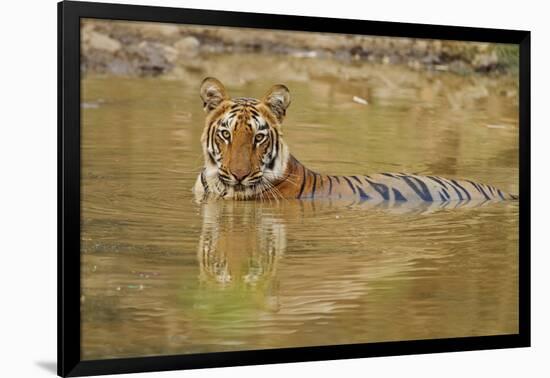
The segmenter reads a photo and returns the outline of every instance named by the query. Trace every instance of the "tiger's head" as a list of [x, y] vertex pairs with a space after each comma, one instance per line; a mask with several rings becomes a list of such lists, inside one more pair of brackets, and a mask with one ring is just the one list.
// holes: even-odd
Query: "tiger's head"
[[290, 102], [290, 93], [285, 85], [274, 85], [261, 100], [250, 98], [230, 98], [221, 82], [214, 78], [208, 77], [201, 83], [200, 93], [206, 114], [205, 126], [201, 139], [205, 162], [202, 178], [208, 186], [209, 191], [222, 198], [249, 199], [262, 197], [266, 193], [273, 193], [269, 191], [283, 176], [288, 156], [288, 149], [282, 139], [281, 125]]

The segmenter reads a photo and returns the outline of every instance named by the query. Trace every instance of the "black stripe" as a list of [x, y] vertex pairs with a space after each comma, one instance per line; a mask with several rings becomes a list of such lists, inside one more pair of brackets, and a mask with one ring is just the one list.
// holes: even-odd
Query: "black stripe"
[[330, 175], [328, 176], [327, 177], [329, 181], [329, 197], [332, 193], [332, 185], [333, 185], [331, 176]]
[[502, 200], [505, 200], [505, 198], [501, 190], [499, 189], [497, 189], [497, 192], [499, 196], [500, 196]]
[[[414, 177], [410, 176], [400, 176], [413, 190], [422, 200], [427, 202], [431, 202], [434, 200], [433, 199], [430, 192], [425, 183], [418, 179]], [[414, 182], [411, 180], [413, 179], [420, 185], [419, 189]]]
[[211, 123], [210, 125], [207, 134], [207, 149], [211, 149], [212, 143], [212, 131], [214, 128], [214, 127]]
[[441, 188], [441, 189], [447, 200], [451, 199], [450, 198], [450, 195], [449, 194], [445, 188]]
[[267, 164], [266, 168], [270, 169], [268, 170], [273, 170], [275, 162], [275, 159], [273, 159]]
[[495, 198], [495, 194], [492, 191], [490, 186], [485, 184], [479, 184], [482, 189], [486, 192], [490, 199], [494, 199]]
[[278, 132], [274, 131], [270, 131], [273, 133], [272, 136], [271, 141], [273, 145], [274, 151], [272, 154], [272, 159], [276, 159], [274, 158], [278, 155], [279, 149], [279, 136]]
[[334, 176], [334, 177], [336, 180], [338, 184], [340, 184], [340, 180], [338, 176]]
[[394, 194], [395, 200], [396, 201], [401, 201], [406, 202], [407, 200], [402, 194], [400, 191], [394, 188], [392, 188]]
[[270, 158], [271, 158], [270, 162], [268, 164], [267, 168], [271, 170], [274, 168], [275, 161], [278, 154], [279, 149], [278, 146], [279, 141], [278, 138], [274, 138], [272, 135], [272, 141], [274, 150], [271, 154]]
[[388, 201], [389, 199], [389, 187], [383, 184], [373, 182], [365, 178], [366, 181], [382, 196], [385, 201]]
[[425, 176], [432, 180], [441, 185], [445, 188], [447, 188], [447, 187], [444, 182], [437, 178], [433, 176]]
[[356, 190], [352, 183], [346, 176], [342, 176], [347, 182], [349, 186], [352, 190], [353, 194], [356, 194]]
[[485, 192], [481, 186], [481, 185], [472, 181], [467, 181], [470, 182], [478, 191], [479, 192], [484, 195], [485, 199], [489, 200], [490, 198]]
[[459, 201], [462, 201], [463, 199], [461, 192], [450, 182], [448, 182], [449, 186], [450, 186], [454, 189], [457, 194], [459, 198]]
[[419, 184], [422, 190], [422, 191], [426, 197], [428, 202], [434, 201], [433, 200], [433, 199], [430, 191], [428, 187], [425, 182], [420, 179], [415, 177], [410, 177], [413, 179]]
[[360, 185], [364, 185], [363, 184], [357, 176], [350, 176], [357, 181]]
[[316, 187], [317, 175], [316, 173], [313, 173], [313, 182], [311, 196], [310, 196], [313, 200], [316, 191]]
[[380, 173], [383, 175], [394, 178], [398, 178], [398, 177], [390, 173]]
[[303, 171], [303, 181], [298, 195], [297, 198], [300, 199], [304, 189], [306, 181], [306, 169], [303, 165], [302, 167]]
[[208, 156], [210, 160], [211, 164], [216, 165], [216, 161], [212, 154], [209, 152], [208, 151]]
[[471, 197], [468, 191], [463, 187], [459, 184], [458, 183], [456, 180], [452, 179], [451, 182], [459, 188], [461, 189], [465, 192], [467, 199], [467, 200], [471, 200]]
[[371, 198], [365, 193], [361, 187], [357, 187], [357, 189], [359, 193], [360, 199], [363, 200], [367, 200]]
[[207, 149], [208, 155], [210, 159], [211, 164], [216, 165], [216, 160], [215, 155], [210, 151], [214, 151], [213, 150], [212, 144], [213, 145], [214, 132], [215, 126], [214, 128], [213, 123], [211, 123], [207, 134]]

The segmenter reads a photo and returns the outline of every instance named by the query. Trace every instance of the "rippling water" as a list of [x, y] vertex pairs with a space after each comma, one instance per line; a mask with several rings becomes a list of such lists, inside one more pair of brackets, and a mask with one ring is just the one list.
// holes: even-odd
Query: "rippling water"
[[[371, 208], [367, 205], [325, 201], [237, 202], [194, 203], [191, 189], [202, 162], [199, 142], [204, 117], [197, 91], [201, 78], [236, 65], [233, 57], [211, 57], [209, 72], [194, 72], [183, 78], [138, 79], [89, 76], [83, 80], [82, 129], [82, 299], [82, 358], [89, 359], [251, 349], [517, 333], [518, 205], [512, 202], [466, 207]], [[403, 68], [364, 65], [352, 67], [364, 76], [350, 78], [319, 73], [318, 61], [266, 57], [275, 73], [252, 79], [235, 75], [224, 77], [232, 94], [260, 97], [273, 82], [283, 82], [290, 88], [293, 98], [284, 127], [285, 138], [295, 156], [314, 170], [334, 174], [357, 174], [393, 171], [471, 178], [517, 193], [518, 174], [517, 103], [515, 80], [416, 72]], [[353, 96], [368, 99], [369, 106], [353, 102]], [[328, 67], [337, 63], [323, 62]]]

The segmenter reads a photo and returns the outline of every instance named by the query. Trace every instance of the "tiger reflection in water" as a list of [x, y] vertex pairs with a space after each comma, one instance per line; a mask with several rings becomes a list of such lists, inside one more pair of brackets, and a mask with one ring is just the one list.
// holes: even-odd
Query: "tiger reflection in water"
[[222, 285], [241, 285], [255, 286], [261, 283], [269, 283], [275, 276], [278, 261], [285, 252], [287, 240], [285, 224], [275, 214], [263, 210], [261, 206], [231, 202], [207, 201], [202, 204], [203, 225], [198, 250], [198, 257], [201, 281], [215, 282]]
[[[261, 285], [271, 285], [270, 281], [276, 279], [277, 267], [287, 248], [287, 224], [298, 219], [306, 219], [319, 216], [329, 211], [360, 209], [383, 212], [389, 214], [425, 214], [460, 208], [473, 208], [489, 205], [483, 201], [474, 201], [451, 204], [438, 202], [410, 205], [405, 203], [398, 206], [394, 204], [347, 201], [343, 202], [287, 201], [283, 203], [263, 204], [256, 202], [248, 202], [205, 200], [200, 203], [203, 223], [197, 254], [200, 272], [199, 277], [201, 282], [214, 284], [223, 287], [244, 285], [250, 287]], [[368, 229], [363, 232], [369, 234]]]
[[267, 283], [276, 276], [278, 262], [284, 255], [287, 248], [287, 223], [291, 220], [312, 218], [329, 211], [357, 209], [383, 212], [387, 214], [419, 215], [464, 208], [474, 208], [488, 206], [490, 202], [480, 200], [454, 203], [442, 202], [434, 202], [415, 204], [402, 203], [396, 204], [353, 201], [288, 201], [262, 204], [257, 202], [219, 201], [212, 199], [200, 201], [203, 225], [198, 248], [198, 257], [201, 281], [214, 283], [224, 286], [245, 284], [243, 285], [254, 286], [260, 283]]

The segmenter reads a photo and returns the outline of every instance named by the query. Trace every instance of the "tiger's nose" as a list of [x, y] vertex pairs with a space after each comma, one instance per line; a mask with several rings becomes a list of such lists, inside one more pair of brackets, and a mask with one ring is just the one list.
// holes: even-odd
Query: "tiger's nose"
[[232, 170], [232, 174], [239, 183], [245, 179], [250, 173], [250, 169], [238, 169], [233, 171]]

